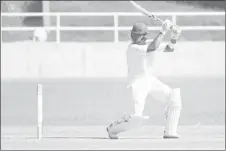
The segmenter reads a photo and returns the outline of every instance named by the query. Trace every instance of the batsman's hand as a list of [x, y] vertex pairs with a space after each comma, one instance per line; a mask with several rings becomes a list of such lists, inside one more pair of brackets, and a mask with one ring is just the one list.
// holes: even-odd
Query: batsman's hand
[[182, 32], [180, 27], [178, 25], [174, 25], [171, 27], [170, 34], [171, 38], [176, 39], [176, 40], [181, 36], [181, 32]]
[[170, 30], [173, 25], [173, 23], [169, 20], [165, 20], [162, 25], [161, 33], [165, 34]]

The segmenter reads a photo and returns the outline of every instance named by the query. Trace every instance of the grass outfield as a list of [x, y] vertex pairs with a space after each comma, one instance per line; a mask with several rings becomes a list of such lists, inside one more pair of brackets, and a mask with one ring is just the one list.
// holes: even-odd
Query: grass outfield
[[179, 126], [180, 139], [172, 140], [166, 140], [162, 139], [162, 136], [164, 128], [163, 126], [145, 126], [141, 128], [128, 131], [119, 135], [120, 139], [116, 140], [109, 140], [105, 130], [106, 126], [79, 126], [75, 125], [70, 127], [60, 126], [44, 126], [43, 133], [43, 138], [40, 140], [37, 139], [37, 131], [35, 126], [29, 127], [2, 127], [1, 140], [1, 146], [3, 150], [49, 150], [47, 149], [56, 150], [105, 150], [103, 149], [110, 150], [114, 149], [117, 150], [121, 149], [134, 150], [201, 150], [225, 150], [225, 134], [224, 125], [220, 126], [192, 125], [188, 126], [182, 125]]
[[[127, 1], [73, 1], [69, 2], [57, 1], [53, 1], [50, 5], [50, 10], [53, 12], [136, 12], [137, 10]], [[189, 4], [181, 2], [180, 3], [173, 1], [169, 2], [161, 1], [142, 1], [138, 3], [145, 7], [147, 10], [155, 12], [192, 12], [196, 11], [200, 12], [205, 11], [224, 11], [218, 7], [204, 7], [200, 5]], [[114, 37], [114, 33], [111, 31], [61, 31], [61, 41], [80, 41], [84, 42], [89, 41], [113, 41]], [[64, 26], [113, 26], [113, 17], [61, 17], [61, 25]], [[225, 16], [218, 16], [196, 17], [193, 16], [189, 17], [177, 17], [177, 24], [181, 26], [225, 26]], [[211, 40], [216, 41], [221, 40], [225, 40], [225, 31], [184, 31], [181, 40], [189, 41], [206, 40]], [[42, 19], [38, 18], [31, 18], [23, 20], [18, 18], [8, 17], [3, 17], [3, 26], [36, 26], [42, 24]], [[3, 41], [8, 42], [26, 40], [32, 35], [32, 32], [3, 32]], [[119, 26], [132, 26], [133, 23], [137, 21], [142, 21], [146, 23], [151, 26], [159, 26], [152, 20], [150, 20], [146, 17], [119, 17]], [[127, 41], [129, 36], [129, 31], [123, 31], [119, 33], [119, 41]], [[50, 32], [49, 41], [56, 41], [56, 35], [55, 31]], [[56, 18], [51, 16], [51, 25], [56, 27]], [[163, 16], [162, 19], [171, 19], [171, 16]], [[156, 34], [157, 31], [154, 31], [150, 38], [153, 38]], [[14, 9], [17, 11], [22, 11], [18, 9]], [[37, 6], [37, 4], [33, 7]]]

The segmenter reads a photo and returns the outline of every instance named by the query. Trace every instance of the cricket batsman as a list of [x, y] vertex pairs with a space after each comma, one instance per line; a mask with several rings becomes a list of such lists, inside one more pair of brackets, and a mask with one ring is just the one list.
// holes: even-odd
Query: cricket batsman
[[[132, 96], [134, 104], [133, 113], [130, 115], [125, 115], [120, 119], [110, 124], [107, 128], [108, 135], [112, 139], [117, 139], [119, 134], [133, 128], [139, 127], [150, 117], [146, 116], [143, 116], [143, 112], [146, 100], [146, 98], [149, 93], [157, 100], [163, 101], [167, 107], [165, 112], [166, 118], [165, 128], [163, 138], [168, 139], [174, 139], [179, 138], [177, 131], [181, 109], [181, 105], [180, 88], [172, 89], [167, 85], [163, 83], [155, 77], [152, 71], [153, 62], [156, 56], [156, 53], [160, 53], [173, 52], [175, 44], [180, 36], [181, 32], [180, 28], [169, 20], [165, 20], [160, 31], [154, 40], [148, 40], [147, 35], [149, 34], [147, 26], [144, 23], [140, 22], [134, 24], [131, 31], [131, 39], [132, 41], [129, 45], [127, 51], [128, 78], [128, 85], [127, 87], [132, 89]], [[169, 32], [171, 39], [167, 44], [161, 44], [164, 37]]]

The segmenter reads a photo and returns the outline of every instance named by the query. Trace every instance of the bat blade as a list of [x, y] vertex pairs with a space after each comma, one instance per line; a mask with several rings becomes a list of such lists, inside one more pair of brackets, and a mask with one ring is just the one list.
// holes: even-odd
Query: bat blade
[[139, 9], [141, 13], [149, 17], [149, 12], [136, 3], [134, 1], [130, 1], [132, 5], [138, 9], [138, 11]]
[[155, 15], [152, 14], [148, 11], [133, 1], [131, 0], [130, 3], [136, 8], [144, 15], [152, 18], [161, 23], [163, 23], [163, 21], [155, 16]]

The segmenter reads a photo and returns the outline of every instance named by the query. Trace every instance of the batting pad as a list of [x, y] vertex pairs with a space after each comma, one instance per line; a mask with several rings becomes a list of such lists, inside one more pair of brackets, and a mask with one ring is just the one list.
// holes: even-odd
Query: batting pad
[[137, 116], [132, 115], [124, 117], [119, 120], [116, 121], [111, 124], [110, 123], [109, 130], [112, 133], [118, 133], [116, 134], [130, 130], [134, 128], [137, 128], [143, 125], [149, 118], [148, 116]]
[[174, 88], [173, 93], [171, 97], [171, 101], [170, 99], [167, 109], [168, 107], [167, 114], [166, 124], [165, 131], [165, 135], [177, 135], [177, 129], [179, 121], [180, 114], [181, 110], [181, 102], [180, 89], [178, 88], [176, 89], [175, 90]]

